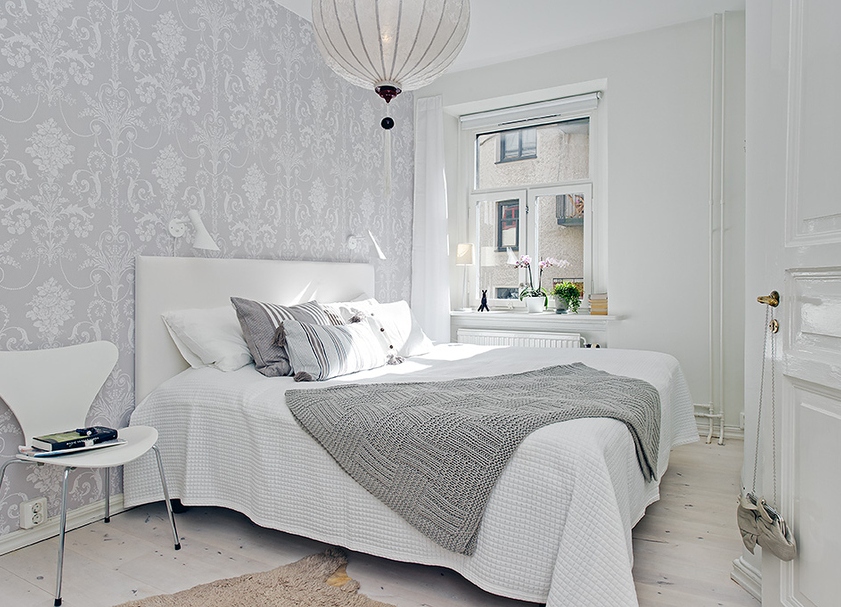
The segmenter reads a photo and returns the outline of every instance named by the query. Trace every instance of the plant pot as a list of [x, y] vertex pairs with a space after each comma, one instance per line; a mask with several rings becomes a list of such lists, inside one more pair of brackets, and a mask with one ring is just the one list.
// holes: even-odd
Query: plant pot
[[543, 312], [545, 305], [545, 299], [542, 295], [537, 297], [524, 297], [523, 300], [526, 305], [528, 313], [534, 313]]
[[555, 312], [558, 314], [566, 314], [568, 311], [568, 304], [566, 300], [562, 297], [554, 296], [555, 304]]

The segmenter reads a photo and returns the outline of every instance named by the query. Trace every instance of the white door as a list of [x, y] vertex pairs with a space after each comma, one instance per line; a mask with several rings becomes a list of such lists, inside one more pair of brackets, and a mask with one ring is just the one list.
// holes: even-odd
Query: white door
[[[782, 299], [776, 314], [781, 326], [777, 339], [777, 473], [780, 513], [792, 524], [800, 551], [794, 561], [782, 563], [771, 554], [762, 554], [762, 606], [836, 607], [841, 604], [841, 33], [841, 3], [837, 0], [747, 0], [747, 125], [746, 344], [746, 409], [748, 430], [755, 426], [764, 310], [755, 297], [777, 289]], [[772, 491], [771, 428], [767, 425], [760, 435], [763, 450], [762, 491], [767, 497]], [[750, 432], [746, 440], [745, 477], [751, 482], [753, 453]], [[770, 418], [770, 400], [766, 395], [762, 415]]]

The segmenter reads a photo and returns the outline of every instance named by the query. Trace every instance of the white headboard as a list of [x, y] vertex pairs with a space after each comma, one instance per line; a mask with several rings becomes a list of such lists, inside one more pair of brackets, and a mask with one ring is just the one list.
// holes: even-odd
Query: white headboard
[[357, 263], [166, 257], [138, 256], [136, 262], [135, 308], [135, 402], [139, 403], [150, 391], [164, 381], [184, 370], [187, 366], [171, 339], [161, 318], [162, 312], [192, 308], [209, 308], [230, 304], [230, 296], [236, 296], [282, 304], [293, 304], [316, 299], [327, 302], [352, 300], [362, 294], [374, 296], [374, 271], [372, 265]]

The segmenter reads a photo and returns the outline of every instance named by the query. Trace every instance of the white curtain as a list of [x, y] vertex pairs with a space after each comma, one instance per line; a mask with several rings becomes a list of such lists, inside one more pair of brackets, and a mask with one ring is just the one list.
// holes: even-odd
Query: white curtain
[[412, 262], [412, 309], [423, 329], [434, 342], [450, 342], [450, 319], [449, 268], [447, 202], [445, 172], [442, 96], [415, 99], [415, 164]]

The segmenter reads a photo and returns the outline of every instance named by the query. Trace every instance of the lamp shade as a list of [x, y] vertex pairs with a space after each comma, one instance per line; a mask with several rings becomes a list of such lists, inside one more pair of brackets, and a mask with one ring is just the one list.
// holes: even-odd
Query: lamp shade
[[469, 266], [474, 265], [475, 261], [474, 254], [474, 247], [473, 243], [460, 243], [457, 245], [456, 260], [456, 265], [461, 266]]
[[414, 90], [432, 82], [452, 63], [462, 48], [468, 32], [470, 15], [469, 0], [313, 0], [312, 15], [316, 44], [331, 69], [353, 84], [366, 88], [372, 88], [387, 102], [402, 91]]
[[511, 265], [515, 265], [516, 264], [518, 260], [513, 251], [511, 247], [506, 247], [507, 260], [506, 263]]
[[369, 229], [368, 234], [375, 248], [377, 255], [380, 260], [385, 260], [387, 259], [378, 243], [373, 234]]
[[188, 211], [188, 216], [195, 230], [195, 236], [193, 244], [193, 248], [215, 251], [219, 251], [219, 248], [205, 227], [197, 210], [192, 209]]

